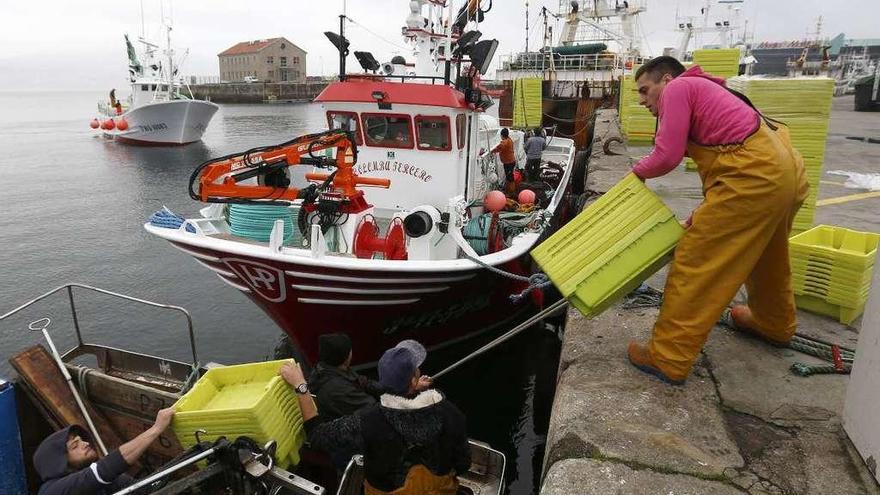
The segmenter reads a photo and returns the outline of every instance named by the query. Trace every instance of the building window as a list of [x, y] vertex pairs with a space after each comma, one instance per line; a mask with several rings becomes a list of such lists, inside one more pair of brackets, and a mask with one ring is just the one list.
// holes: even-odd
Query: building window
[[466, 115], [462, 113], [456, 116], [456, 129], [458, 145], [459, 149], [464, 148], [466, 143]]
[[144, 84], [142, 84], [141, 87], [141, 91], [148, 91], [149, 89], [148, 85]]
[[418, 148], [422, 150], [429, 150], [448, 151], [452, 149], [451, 144], [449, 118], [445, 116], [416, 116], [415, 121], [417, 144]]
[[274, 57], [272, 56], [268, 56], [267, 59], [267, 63], [269, 64], [273, 64], [274, 62]]
[[353, 112], [333, 112], [327, 111], [328, 126], [330, 130], [343, 129], [352, 132], [358, 145], [364, 144], [359, 130], [357, 114]]
[[284, 43], [281, 43], [280, 48], [282, 50], [284, 50], [286, 46]]
[[280, 79], [283, 83], [284, 82], [288, 81], [288, 72], [289, 71], [281, 69], [283, 70], [279, 70], [280, 75]]
[[366, 145], [390, 148], [413, 148], [412, 132], [409, 115], [375, 114], [362, 114]]
[[293, 64], [299, 64], [299, 58], [298, 56], [294, 56], [293, 59]]
[[281, 57], [280, 58], [280, 66], [283, 67], [287, 67], [287, 57], [283, 56]]
[[267, 78], [271, 80], [273, 77], [273, 72], [274, 71], [270, 70], [268, 71], [267, 72]]

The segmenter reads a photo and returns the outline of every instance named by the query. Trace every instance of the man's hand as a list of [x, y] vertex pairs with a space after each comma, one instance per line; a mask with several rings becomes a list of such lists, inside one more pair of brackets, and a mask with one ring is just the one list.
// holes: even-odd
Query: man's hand
[[419, 379], [416, 387], [416, 391], [421, 391], [425, 390], [429, 388], [433, 385], [433, 380], [430, 376], [422, 375]]
[[299, 364], [291, 361], [287, 361], [282, 365], [279, 371], [280, 376], [289, 384], [294, 387], [306, 382], [303, 373]]
[[153, 427], [157, 432], [161, 433], [165, 431], [170, 424], [175, 413], [174, 407], [167, 407], [169, 408], [162, 409], [158, 411]]

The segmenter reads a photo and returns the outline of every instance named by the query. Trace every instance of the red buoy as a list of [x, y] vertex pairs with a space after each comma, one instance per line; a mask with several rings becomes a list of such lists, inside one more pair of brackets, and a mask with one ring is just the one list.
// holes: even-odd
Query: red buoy
[[100, 127], [100, 123], [97, 118], [95, 118], [89, 124], [92, 129], [96, 129]]
[[124, 131], [128, 129], [128, 124], [126, 120], [127, 119], [121, 118], [116, 124], [116, 128], [120, 131]]
[[108, 119], [103, 122], [103, 123], [101, 127], [102, 129], [107, 130], [112, 130], [115, 128], [115, 124], [113, 120], [112, 119]]

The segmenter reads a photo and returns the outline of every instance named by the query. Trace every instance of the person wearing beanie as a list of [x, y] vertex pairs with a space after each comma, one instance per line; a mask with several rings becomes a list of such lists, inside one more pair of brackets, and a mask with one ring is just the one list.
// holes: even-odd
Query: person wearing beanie
[[91, 435], [83, 426], [72, 425], [55, 432], [42, 441], [34, 455], [33, 460], [34, 468], [42, 481], [37, 495], [93, 494], [98, 495], [114, 493], [133, 483], [134, 479], [126, 473], [130, 467], [167, 428], [170, 424], [174, 414], [174, 408], [168, 408], [158, 411], [154, 425], [99, 460]]
[[342, 333], [320, 335], [319, 340], [319, 361], [308, 380], [308, 388], [315, 397], [322, 417], [329, 421], [355, 412], [376, 403], [382, 391], [378, 383], [354, 372], [350, 366], [352, 355], [352, 345], [349, 337]]
[[308, 391], [302, 372], [298, 364], [284, 363], [279, 374], [296, 390], [310, 446], [338, 456], [349, 458], [355, 454], [363, 454], [365, 472], [364, 495], [379, 495], [393, 493], [397, 495], [431, 494], [436, 495], [456, 495], [458, 488], [457, 474], [467, 472], [471, 463], [471, 454], [466, 432], [466, 420], [463, 413], [432, 386], [432, 379], [421, 375], [420, 367], [427, 356], [424, 347], [414, 340], [405, 340], [384, 353], [378, 364], [379, 384], [385, 391], [378, 402], [353, 414], [327, 422], [321, 417]]

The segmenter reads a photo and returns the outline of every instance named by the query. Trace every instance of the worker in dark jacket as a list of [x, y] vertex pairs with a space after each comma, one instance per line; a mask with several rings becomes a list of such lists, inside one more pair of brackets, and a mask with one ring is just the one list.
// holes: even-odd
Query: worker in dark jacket
[[99, 460], [97, 452], [93, 446], [91, 436], [86, 429], [78, 425], [69, 426], [52, 434], [41, 443], [34, 455], [33, 462], [42, 484], [37, 495], [96, 495], [111, 494], [124, 488], [134, 481], [126, 472], [130, 467], [167, 428], [175, 412], [171, 407], [159, 411], [153, 426]]
[[533, 135], [523, 142], [523, 146], [527, 159], [525, 167], [528, 181], [532, 182], [540, 180], [540, 168], [543, 151], [547, 148], [547, 142], [543, 135], [541, 127], [536, 127], [533, 132]]
[[323, 335], [319, 337], [319, 361], [309, 378], [308, 385], [311, 392], [316, 398], [317, 406], [322, 418], [327, 421], [351, 414], [362, 408], [375, 404], [382, 392], [378, 383], [354, 372], [350, 366], [352, 355], [352, 345], [349, 337], [341, 333]]
[[298, 364], [286, 363], [279, 372], [296, 391], [309, 440], [313, 447], [327, 451], [363, 454], [365, 472], [364, 495], [394, 494], [399, 495], [423, 494], [454, 495], [458, 487], [456, 474], [467, 472], [471, 461], [464, 414], [437, 390], [425, 389], [431, 385], [430, 378], [421, 376], [419, 368], [426, 356], [425, 349], [418, 342], [406, 340], [384, 353], [378, 364], [379, 383], [387, 392], [380, 397], [380, 403], [330, 422], [321, 421]]

